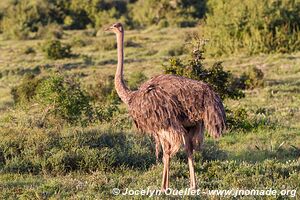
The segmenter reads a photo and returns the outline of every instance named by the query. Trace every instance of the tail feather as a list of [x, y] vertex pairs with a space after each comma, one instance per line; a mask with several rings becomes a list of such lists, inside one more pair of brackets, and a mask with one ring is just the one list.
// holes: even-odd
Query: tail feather
[[226, 120], [225, 111], [224, 107], [220, 98], [217, 94], [213, 94], [210, 98], [207, 98], [204, 115], [203, 118], [206, 130], [207, 129], [209, 133], [209, 134], [215, 138], [219, 138], [225, 130], [226, 128]]

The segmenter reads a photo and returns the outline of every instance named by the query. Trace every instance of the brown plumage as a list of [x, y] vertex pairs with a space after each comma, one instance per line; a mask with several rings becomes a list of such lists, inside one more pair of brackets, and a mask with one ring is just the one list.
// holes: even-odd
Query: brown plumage
[[199, 150], [203, 144], [204, 128], [215, 138], [219, 137], [225, 129], [225, 111], [220, 97], [214, 92], [210, 86], [202, 82], [174, 75], [160, 75], [153, 78], [145, 83], [136, 91], [130, 91], [123, 82], [123, 47], [124, 31], [123, 27], [120, 23], [116, 23], [108, 29], [116, 33], [118, 46], [118, 65], [115, 80], [115, 86], [118, 94], [122, 100], [127, 106], [136, 126], [141, 132], [145, 132], [150, 134], [154, 137], [156, 144], [156, 157], [158, 158], [159, 149], [161, 144], [163, 151], [163, 156], [164, 168], [162, 184], [163, 191], [169, 187], [169, 158], [176, 153], [182, 144], [184, 144], [188, 157], [188, 161], [190, 173], [190, 184], [191, 188], [196, 188], [196, 184], [193, 160], [193, 150]]
[[216, 138], [219, 137], [225, 127], [225, 114], [223, 106], [219, 96], [214, 93], [210, 86], [204, 83], [178, 76], [170, 75], [161, 75], [153, 78], [141, 86], [138, 90], [131, 93], [129, 100], [129, 111], [137, 127], [140, 131], [155, 134], [160, 130], [168, 130], [174, 134], [178, 134], [176, 136], [172, 136], [173, 140], [169, 141], [172, 149], [171, 154], [176, 153], [182, 143], [182, 135], [187, 133], [188, 129], [203, 121], [210, 134]]

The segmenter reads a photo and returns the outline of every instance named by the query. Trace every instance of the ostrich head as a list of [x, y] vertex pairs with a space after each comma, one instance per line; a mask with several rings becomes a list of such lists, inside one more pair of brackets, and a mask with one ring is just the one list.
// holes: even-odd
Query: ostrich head
[[119, 23], [116, 23], [112, 25], [108, 28], [105, 29], [105, 31], [110, 31], [116, 33], [116, 34], [121, 33], [123, 32], [123, 28], [122, 24], [118, 22]]

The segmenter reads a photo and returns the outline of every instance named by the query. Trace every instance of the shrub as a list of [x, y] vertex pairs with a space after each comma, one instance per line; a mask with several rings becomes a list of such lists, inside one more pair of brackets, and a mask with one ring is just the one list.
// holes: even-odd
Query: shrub
[[36, 53], [35, 49], [32, 47], [26, 47], [24, 51], [25, 54], [31, 54]]
[[4, 33], [8, 38], [15, 39], [26, 39], [34, 37], [32, 33], [37, 31], [39, 26], [43, 26], [51, 22], [50, 15], [51, 11], [51, 7], [48, 1], [26, 0], [20, 1], [13, 1], [9, 3], [7, 8], [3, 14], [2, 27]]
[[138, 88], [142, 83], [146, 81], [147, 78], [144, 73], [140, 72], [135, 72], [131, 74], [129, 80], [128, 79], [128, 84], [129, 88], [131, 88], [133, 90], [139, 89]]
[[[93, 101], [105, 104], [117, 104], [121, 102], [115, 89], [114, 80], [114, 76], [110, 75], [101, 79], [100, 82], [98, 79], [95, 85], [89, 85], [88, 88], [89, 95], [92, 97]], [[128, 82], [127, 80], [126, 83], [127, 81], [129, 87], [133, 90], [137, 89], [139, 85], [143, 83], [147, 78], [142, 72], [135, 72], [130, 75]]]
[[52, 23], [45, 26], [39, 26], [36, 34], [36, 38], [52, 39], [60, 39], [62, 38], [64, 33], [63, 30], [62, 26], [59, 25], [54, 23]]
[[266, 53], [278, 52], [285, 53], [296, 51], [300, 49], [300, 18], [299, 14], [300, 10], [300, 6], [299, 2], [292, 0], [283, 1], [263, 0], [244, 1], [238, 0], [228, 1], [208, 0], [208, 11], [205, 26], [201, 26], [205, 35], [210, 41], [207, 47], [209, 53], [214, 56], [225, 54], [239, 53], [252, 54], [256, 54], [261, 52]]
[[110, 1], [96, 0], [86, 1], [76, 0], [72, 0], [70, 4], [69, 10], [71, 11], [69, 16], [68, 23], [71, 28], [85, 28], [87, 24], [92, 24], [93, 26], [100, 27], [116, 21], [125, 21], [124, 17], [121, 16], [126, 16], [127, 8], [127, 1]]
[[88, 91], [90, 95], [95, 102], [99, 102], [107, 104], [108, 103], [119, 103], [120, 101], [120, 99], [117, 94], [114, 85], [114, 76], [108, 76], [104, 78], [102, 79], [104, 80], [97, 81], [95, 85], [89, 85], [88, 87]]
[[126, 21], [125, 17], [122, 17], [118, 11], [114, 8], [112, 8], [108, 10], [104, 10], [100, 12], [98, 12], [95, 16], [95, 26], [98, 27], [103, 27], [105, 25], [115, 23], [117, 21], [122, 22], [124, 24]]
[[92, 111], [90, 104], [90, 98], [86, 92], [82, 89], [78, 81], [73, 78], [65, 78], [60, 75], [55, 75], [46, 79], [37, 87], [35, 99], [42, 107], [60, 117], [68, 122], [73, 123], [79, 122], [84, 123], [88, 120]]
[[235, 110], [231, 110], [227, 108], [226, 111], [227, 123], [227, 128], [233, 130], [233, 129], [238, 130], [243, 130], [248, 131], [253, 128], [253, 123], [252, 125], [250, 118], [249, 120], [249, 115], [247, 110], [243, 108], [239, 108]]
[[36, 93], [36, 89], [42, 80], [43, 79], [38, 78], [33, 75], [26, 75], [22, 81], [20, 85], [16, 86], [11, 89], [11, 94], [13, 97], [14, 102], [18, 105], [25, 106], [32, 100]]
[[183, 27], [192, 26], [196, 24], [199, 19], [204, 15], [205, 7], [205, 1], [198, 1], [194, 0], [190, 1], [178, 0], [180, 1], [156, 0], [138, 0], [133, 6], [132, 10], [130, 14], [132, 15], [133, 23], [139, 26], [143, 27], [153, 25], [159, 25], [160, 27], [173, 26]]
[[93, 119], [96, 121], [105, 122], [111, 121], [115, 113], [119, 112], [119, 109], [116, 103], [112, 102], [113, 103], [101, 104], [97, 103], [93, 106], [94, 112], [94, 114]]
[[57, 60], [55, 59], [60, 59], [69, 57], [72, 55], [71, 52], [71, 46], [67, 44], [65, 45], [64, 45], [58, 40], [49, 40], [51, 41], [47, 41], [44, 45], [43, 50], [45, 53], [47, 57], [47, 58]]
[[72, 38], [71, 45], [77, 47], [83, 47], [87, 45], [88, 45], [85, 38], [85, 40], [81, 39], [83, 38], [81, 37], [76, 36]]
[[192, 79], [199, 80], [209, 83], [220, 96], [223, 99], [228, 98], [232, 98], [234, 99], [243, 97], [244, 95], [241, 89], [235, 84], [238, 78], [234, 77], [229, 71], [224, 71], [221, 62], [214, 63], [212, 67], [208, 69], [204, 68], [203, 61], [204, 59], [203, 54], [203, 50], [197, 48], [192, 53], [192, 57], [186, 62], [181, 61], [179, 58], [173, 58], [169, 60], [169, 65], [165, 65], [164, 68], [166, 74], [174, 74], [187, 77]]
[[257, 68], [258, 67], [251, 67], [248, 71], [248, 72], [243, 74], [243, 76], [245, 79], [245, 85], [246, 89], [252, 89], [258, 87], [260, 87], [264, 85], [264, 74], [262, 70]]
[[114, 89], [112, 79], [106, 83], [110, 85], [102, 85], [98, 88], [90, 87], [93, 91], [89, 91], [89, 94], [85, 91], [74, 77], [64, 77], [61, 75], [58, 74], [47, 77], [36, 77], [33, 75], [26, 75], [21, 84], [14, 87], [11, 91], [15, 104], [19, 106], [22, 109], [30, 107], [30, 110], [26, 109], [24, 111], [29, 115], [34, 115], [34, 117], [28, 117], [25, 121], [25, 126], [29, 128], [51, 126], [65, 123], [65, 122], [73, 124], [78, 123], [85, 125], [89, 122], [107, 122], [112, 120], [115, 114], [119, 112], [118, 104], [120, 101]]
[[115, 50], [117, 48], [117, 44], [115, 40], [109, 38], [105, 38], [99, 41], [101, 42], [98, 43], [101, 43], [97, 46], [100, 46], [102, 49], [107, 51], [108, 50]]
[[88, 55], [83, 55], [79, 56], [82, 58], [84, 64], [86, 65], [90, 65], [94, 64], [93, 57]]
[[228, 109], [230, 108], [226, 107], [227, 129], [230, 130], [249, 131], [260, 128], [269, 129], [267, 128], [273, 129], [277, 126], [278, 127], [276, 120], [272, 118], [271, 112], [266, 109], [267, 108], [250, 109], [242, 107]]
[[[12, 1], [7, 1], [5, 8], [1, 13], [0, 18], [3, 18], [1, 25], [1, 28], [6, 36], [13, 39], [24, 39], [40, 37], [51, 37], [60, 38], [62, 35], [62, 28], [58, 25], [62, 25], [67, 15], [75, 13], [70, 6], [71, 2], [76, 0], [69, 1], [65, 1], [55, 0], [51, 1], [47, 0], [14, 0]], [[75, 23], [87, 23], [82, 17]]]
[[193, 26], [202, 18], [206, 9], [206, 1], [202, 1], [192, 0], [188, 1], [184, 0], [171, 1], [165, 0], [152, 0], [148, 1], [142, 0], [91, 0], [87, 1], [75, 0], [64, 1], [58, 0], [49, 1], [49, 0], [19, 0], [6, 3], [5, 9], [0, 11], [1, 28], [7, 37], [23, 39], [32, 38], [33, 36], [44, 37], [40, 35], [47, 35], [46, 30], [48, 29], [47, 25], [52, 23], [62, 25], [66, 29], [85, 29], [89, 27], [97, 28], [119, 21], [125, 24], [130, 28], [135, 26], [142, 27], [153, 25], [158, 25], [159, 27], [176, 26], [184, 27]]

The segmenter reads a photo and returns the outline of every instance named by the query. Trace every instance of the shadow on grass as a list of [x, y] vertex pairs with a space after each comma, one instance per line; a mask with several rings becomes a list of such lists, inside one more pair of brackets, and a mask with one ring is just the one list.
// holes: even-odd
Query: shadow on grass
[[88, 65], [83, 62], [77, 62], [73, 63], [67, 63], [60, 65], [57, 66], [58, 69], [63, 70], [68, 70], [79, 69], [83, 69], [88, 67]]
[[130, 168], [139, 169], [147, 169], [156, 163], [154, 149], [154, 144], [151, 140], [149, 136], [142, 135], [142, 136], [138, 135], [128, 134], [117, 132], [115, 133], [103, 133], [96, 136], [91, 133], [91, 137], [83, 143], [83, 146], [88, 146], [89, 148], [93, 148], [98, 150], [105, 149], [109, 149], [113, 151], [115, 156], [114, 158], [114, 162], [112, 163], [112, 167], [121, 167], [121, 166]]
[[115, 59], [107, 59], [103, 60], [99, 62], [98, 61], [98, 65], [108, 65], [111, 64], [109, 65], [113, 64], [117, 64], [117, 60]]
[[[115, 65], [117, 64], [117, 60], [115, 59], [105, 59], [107, 60], [103, 60], [99, 62], [98, 61], [98, 65]], [[145, 61], [147, 59], [141, 59], [131, 58], [127, 58], [124, 62], [125, 64], [134, 63], [140, 63]]]

